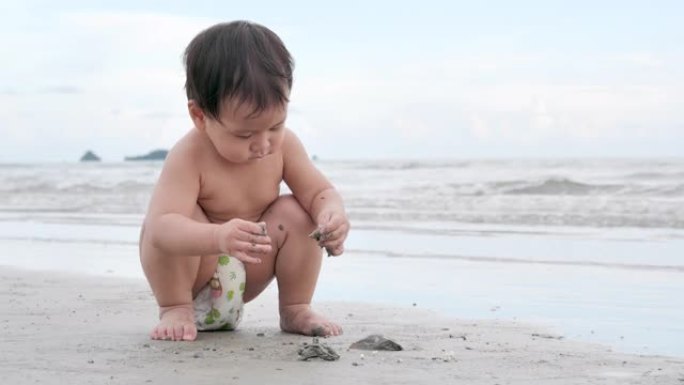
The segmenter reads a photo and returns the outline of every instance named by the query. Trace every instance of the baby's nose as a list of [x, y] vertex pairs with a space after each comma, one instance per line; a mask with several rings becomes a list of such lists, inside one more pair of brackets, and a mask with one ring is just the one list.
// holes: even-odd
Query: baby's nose
[[253, 153], [258, 154], [267, 153], [268, 151], [268, 144], [260, 144], [256, 145], [253, 145], [251, 149]]
[[252, 144], [251, 149], [254, 153], [258, 154], [261, 153], [267, 153], [270, 146], [268, 139], [269, 138], [262, 137], [261, 138], [257, 138]]

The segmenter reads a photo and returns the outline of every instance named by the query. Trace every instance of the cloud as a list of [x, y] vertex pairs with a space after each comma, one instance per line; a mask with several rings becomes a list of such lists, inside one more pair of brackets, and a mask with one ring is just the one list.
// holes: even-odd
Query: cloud
[[[149, 146], [171, 145], [190, 125], [184, 113], [185, 103], [181, 57], [185, 46], [195, 34], [210, 23], [207, 19], [179, 17], [158, 14], [113, 12], [61, 12], [45, 20], [49, 34], [28, 33], [21, 35], [13, 35], [14, 52], [8, 55], [8, 70], [0, 79], [4, 91], [1, 99], [9, 108], [0, 113], [0, 129], [4, 137], [12, 137], [19, 145], [30, 147], [35, 143], [48, 142], [55, 144], [55, 149], [72, 153], [82, 151], [74, 146], [101, 147], [100, 153], [142, 150]], [[40, 106], [41, 114], [35, 114], [36, 106]], [[6, 99], [13, 96], [10, 105]]]
[[0, 95], [5, 96], [16, 96], [20, 95], [20, 92], [14, 88], [6, 87], [2, 89], [0, 89]]
[[[422, 137], [457, 143], [466, 135], [481, 143], [531, 144], [562, 140], [570, 141], [603, 140], [609, 142], [614, 139], [647, 135], [670, 135], [678, 122], [684, 121], [684, 112], [680, 108], [684, 95], [684, 77], [673, 72], [666, 83], [661, 82], [661, 70], [673, 66], [669, 61], [652, 54], [635, 53], [603, 54], [585, 54], [572, 59], [583, 64], [584, 70], [550, 76], [549, 72], [563, 68], [557, 55], [523, 54], [433, 57], [395, 67], [370, 68], [365, 72], [341, 73], [332, 80], [323, 76], [300, 79], [296, 96], [303, 110], [316, 127], [337, 127], [341, 130], [352, 130], [357, 126], [395, 136], [390, 139], [419, 144]], [[344, 111], [343, 116], [335, 115], [334, 111]], [[602, 72], [605, 64], [611, 72]]]
[[[311, 46], [307, 27], [285, 24], [271, 27], [281, 32], [287, 44], [303, 53], [298, 59], [288, 123], [315, 152], [347, 157], [386, 153], [450, 155], [457, 145], [472, 151], [514, 145], [579, 142], [614, 143], [617, 139], [681, 135], [684, 98], [683, 56], [660, 51], [562, 52], [555, 50], [512, 50], [494, 41], [476, 52], [462, 49], [458, 39], [436, 51], [389, 42], [396, 50], [382, 50], [387, 54], [363, 56], [374, 47], [347, 45], [341, 54], [335, 41]], [[181, 59], [186, 44], [199, 32], [219, 19], [136, 12], [81, 11], [55, 13], [40, 19], [40, 28], [17, 29], [20, 24], [1, 27], [3, 70], [0, 74], [0, 135], [24, 147], [44, 141], [64, 158], [81, 153], [86, 145], [105, 157], [120, 158], [125, 153], [144, 152], [150, 148], [169, 147], [191, 126], [185, 111], [184, 77]]]
[[74, 95], [83, 93], [85, 91], [80, 87], [65, 85], [59, 85], [57, 86], [53, 86], [45, 87], [39, 90], [38, 93], [48, 94], [69, 95]]

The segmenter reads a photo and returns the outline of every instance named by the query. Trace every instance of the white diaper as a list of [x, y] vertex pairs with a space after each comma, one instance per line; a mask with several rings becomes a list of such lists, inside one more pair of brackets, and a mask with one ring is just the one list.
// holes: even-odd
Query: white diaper
[[193, 301], [196, 325], [198, 330], [234, 330], [241, 320], [244, 302], [243, 297], [246, 280], [246, 275], [243, 263], [236, 258], [224, 254], [218, 258], [217, 275], [221, 287], [213, 290], [209, 283], [199, 293]]

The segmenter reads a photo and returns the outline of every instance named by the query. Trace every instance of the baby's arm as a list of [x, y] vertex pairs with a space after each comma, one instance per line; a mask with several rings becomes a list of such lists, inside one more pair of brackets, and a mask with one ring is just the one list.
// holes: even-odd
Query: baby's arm
[[327, 249], [330, 255], [341, 255], [344, 249], [343, 245], [348, 233], [350, 226], [345, 210], [342, 198], [335, 188], [310, 160], [303, 146], [297, 137], [288, 129], [283, 145], [284, 161], [284, 179], [297, 199], [316, 223], [321, 234], [319, 244]]
[[261, 262], [255, 255], [270, 252], [270, 239], [259, 224], [243, 220], [237, 218], [222, 224], [214, 224], [196, 219], [205, 217], [197, 204], [200, 188], [200, 174], [195, 157], [181, 143], [169, 153], [154, 191], [145, 223], [146, 231], [153, 245], [166, 255], [173, 256], [186, 256], [209, 255], [221, 253], [228, 253], [245, 262]]
[[167, 255], [182, 256], [202, 255], [216, 253], [218, 249], [213, 235], [216, 225], [208, 223], [203, 223], [191, 218], [196, 217], [197, 203], [200, 186], [200, 174], [186, 144], [180, 143], [169, 152], [166, 159], [158, 181], [153, 193], [145, 223], [146, 231], [154, 247], [159, 249]]

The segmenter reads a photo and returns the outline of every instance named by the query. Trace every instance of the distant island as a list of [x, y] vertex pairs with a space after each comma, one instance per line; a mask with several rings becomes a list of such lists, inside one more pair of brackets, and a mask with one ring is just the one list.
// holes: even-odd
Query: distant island
[[93, 152], [89, 150], [80, 158], [80, 162], [98, 162], [102, 159]]
[[166, 156], [167, 156], [168, 152], [167, 150], [159, 149], [160, 150], [155, 150], [145, 155], [125, 157], [125, 161], [139, 161], [160, 160], [165, 160]]

